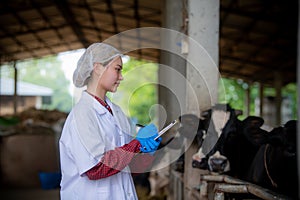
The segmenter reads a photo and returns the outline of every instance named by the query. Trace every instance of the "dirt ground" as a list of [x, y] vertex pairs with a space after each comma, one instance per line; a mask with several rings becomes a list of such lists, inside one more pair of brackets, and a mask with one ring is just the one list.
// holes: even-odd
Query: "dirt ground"
[[[50, 190], [34, 189], [11, 189], [3, 190], [5, 189], [0, 190], [0, 199], [3, 200], [60, 200], [59, 191], [59, 189]], [[150, 197], [147, 195], [143, 194], [141, 190], [138, 190], [139, 199], [142, 200], [162, 200], [166, 198], [156, 196], [154, 197]]]
[[0, 196], [1, 200], [59, 200], [59, 189], [52, 190], [32, 189], [8, 189], [4, 190], [0, 190]]

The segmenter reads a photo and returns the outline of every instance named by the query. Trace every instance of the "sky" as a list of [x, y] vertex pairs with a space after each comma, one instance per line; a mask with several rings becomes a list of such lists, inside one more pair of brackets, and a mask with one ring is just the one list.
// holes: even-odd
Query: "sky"
[[61, 53], [58, 56], [59, 58], [62, 62], [62, 68], [65, 73], [67, 79], [71, 81], [72, 81], [72, 76], [77, 64], [77, 62], [82, 54], [83, 54], [84, 50], [85, 49], [81, 49], [77, 50]]
[[62, 68], [64, 72], [66, 77], [70, 82], [69, 91], [72, 96], [76, 95], [74, 93], [75, 88], [73, 84], [72, 78], [74, 70], [76, 69], [77, 63], [77, 62], [82, 54], [83, 54], [85, 49], [80, 49], [78, 50], [71, 51], [60, 53], [58, 56], [58, 57], [62, 62]]

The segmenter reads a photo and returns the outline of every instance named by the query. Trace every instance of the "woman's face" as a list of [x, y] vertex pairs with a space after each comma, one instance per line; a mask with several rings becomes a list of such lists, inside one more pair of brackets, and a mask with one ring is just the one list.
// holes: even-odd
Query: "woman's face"
[[120, 83], [123, 79], [122, 72], [122, 61], [120, 55], [113, 60], [106, 66], [104, 67], [106, 68], [102, 74], [102, 75], [99, 81], [99, 86], [104, 90], [107, 92], [116, 92], [118, 87]]

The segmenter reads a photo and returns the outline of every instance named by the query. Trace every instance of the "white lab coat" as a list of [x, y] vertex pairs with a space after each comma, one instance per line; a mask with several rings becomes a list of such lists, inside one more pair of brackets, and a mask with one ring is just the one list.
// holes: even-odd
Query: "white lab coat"
[[130, 142], [133, 138], [131, 134], [130, 125], [128, 119], [119, 107], [112, 103], [107, 99], [108, 104], [112, 107], [113, 115], [93, 97], [86, 92], [83, 92], [81, 99], [74, 107], [68, 116], [64, 126], [60, 141], [60, 155], [62, 176], [60, 196], [62, 200], [94, 200], [98, 199], [105, 200], [136, 200], [137, 197], [133, 181], [128, 166], [120, 172], [109, 177], [97, 180], [91, 180], [84, 174], [98, 163], [105, 152]]

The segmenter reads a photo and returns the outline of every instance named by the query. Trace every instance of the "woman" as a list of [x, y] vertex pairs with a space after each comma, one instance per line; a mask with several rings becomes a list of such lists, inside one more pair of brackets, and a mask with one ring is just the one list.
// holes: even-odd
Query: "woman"
[[[60, 141], [60, 155], [62, 176], [61, 185], [61, 200], [68, 199], [68, 200], [83, 199], [92, 200], [94, 199], [125, 200], [137, 199], [136, 193], [131, 175], [130, 166], [133, 163], [137, 164], [137, 156], [140, 152], [149, 153], [148, 158], [156, 151], [160, 143], [161, 139], [153, 140], [158, 134], [155, 126], [151, 124], [141, 129], [135, 139], [132, 135], [131, 127], [128, 119], [119, 107], [111, 102], [106, 96], [107, 92], [116, 92], [118, 86], [123, 79], [121, 53], [113, 47], [104, 43], [95, 43], [88, 47], [79, 60], [75, 71], [73, 75], [73, 82], [76, 87], [82, 87], [87, 85], [87, 89], [82, 93], [82, 97], [69, 114], [64, 126]], [[142, 165], [149, 164], [153, 159], [147, 159]]]

